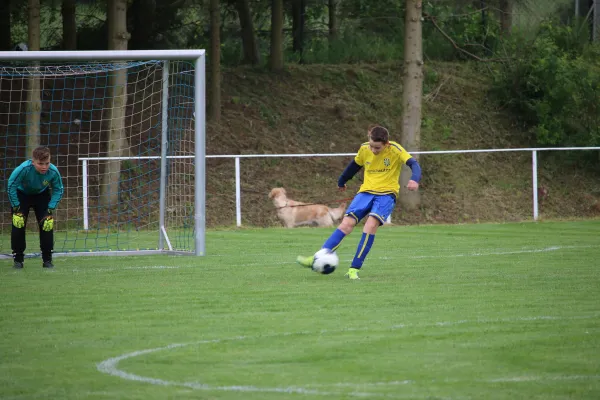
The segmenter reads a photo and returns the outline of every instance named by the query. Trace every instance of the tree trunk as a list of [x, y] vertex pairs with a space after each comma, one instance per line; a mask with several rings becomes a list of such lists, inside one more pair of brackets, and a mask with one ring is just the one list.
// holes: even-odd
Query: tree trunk
[[[129, 156], [127, 139], [124, 127], [127, 101], [127, 70], [123, 68], [109, 74], [108, 82], [109, 87], [108, 94], [107, 116], [109, 127], [109, 134], [107, 146], [107, 157], [114, 157]], [[107, 11], [108, 33], [108, 50], [127, 50], [128, 41], [130, 36], [126, 26], [126, 18], [127, 0], [109, 0]], [[121, 167], [121, 160], [107, 161], [105, 172], [102, 177], [101, 192], [101, 202], [106, 206], [115, 205], [118, 201], [118, 197]]]
[[282, 71], [284, 63], [283, 56], [283, 25], [284, 21], [283, 4], [283, 0], [272, 0], [271, 30], [271, 42], [269, 66], [272, 71]]
[[153, 38], [156, 14], [156, 0], [134, 0], [131, 6], [130, 12], [132, 13], [133, 21], [133, 28], [131, 34], [131, 39], [128, 45], [129, 49], [136, 50], [145, 49], [149, 49], [153, 47]]
[[254, 30], [253, 21], [249, 5], [248, 0], [236, 0], [236, 7], [240, 22], [243, 50], [243, 61], [241, 62], [254, 65], [259, 64], [260, 58], [257, 40]]
[[220, 28], [221, 28], [219, 0], [210, 0], [210, 17], [211, 25], [210, 48], [211, 50], [209, 55], [210, 65], [210, 90], [209, 113], [211, 120], [216, 122], [220, 121], [221, 115], [221, 62], [220, 64], [221, 53]]
[[592, 38], [594, 42], [596, 42], [600, 41], [600, 0], [595, 0], [592, 6], [593, 8], [593, 21]]
[[305, 11], [306, 7], [305, 0], [292, 0], [292, 21], [293, 43], [293, 52], [300, 54], [300, 62], [302, 62], [303, 50], [304, 37], [305, 19]]
[[586, 16], [590, 6], [589, 0], [575, 0], [575, 17], [577, 18]]
[[11, 15], [10, 11], [11, 7], [11, 0], [1, 0], [0, 3], [0, 51], [12, 50], [11, 23]]
[[[34, 149], [40, 145], [40, 130], [41, 108], [41, 92], [40, 77], [35, 75], [28, 78], [28, 82], [27, 103], [26, 107], [27, 113], [26, 121], [27, 131], [27, 156], [30, 157]], [[28, 48], [32, 51], [40, 51], [40, 0], [28, 0]], [[39, 63], [34, 64], [39, 66]]]
[[337, 8], [337, 4], [338, 0], [329, 0], [328, 6], [329, 14], [329, 41], [331, 42], [336, 40], [338, 36], [338, 32], [339, 26], [338, 28]]
[[63, 50], [76, 50], [77, 46], [77, 42], [76, 13], [76, 5], [75, 0], [63, 0], [61, 9], [62, 15], [63, 38], [62, 42], [62, 46]]
[[481, 14], [481, 31], [484, 38], [483, 45], [484, 48], [487, 54], [490, 54], [490, 51], [488, 47], [488, 38], [487, 31], [488, 23], [488, 19], [487, 0], [480, 0]]
[[500, 0], [500, 21], [501, 31], [504, 37], [510, 36], [512, 28], [513, 6], [513, 0]]
[[[401, 143], [407, 151], [417, 151], [420, 147], [420, 135], [423, 79], [422, 27], [422, 5], [421, 0], [406, 0], [406, 6], [405, 25], [404, 58], [405, 69], [404, 73], [403, 86], [402, 136]], [[409, 210], [416, 209], [420, 204], [420, 196], [418, 192], [409, 192], [405, 187], [410, 179], [411, 173], [410, 168], [404, 167], [401, 174], [401, 187], [400, 202], [404, 209]]]

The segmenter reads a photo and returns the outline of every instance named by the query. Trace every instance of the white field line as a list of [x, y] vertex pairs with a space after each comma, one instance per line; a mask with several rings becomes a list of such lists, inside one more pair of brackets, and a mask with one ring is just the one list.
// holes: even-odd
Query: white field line
[[[489, 256], [535, 253], [541, 253], [562, 250], [600, 247], [600, 245], [579, 245], [561, 246], [557, 245], [543, 248], [533, 249], [507, 250], [499, 250], [483, 252], [476, 252], [457, 254], [447, 254], [446, 252], [454, 249], [435, 249], [442, 254], [428, 255], [409, 255], [405, 253], [404, 259], [440, 258], [470, 257]], [[267, 253], [261, 253], [243, 252], [247, 257], [256, 257], [273, 256], [273, 254]], [[202, 257], [205, 259], [230, 257], [230, 254], [209, 254]], [[234, 264], [237, 265], [251, 266], [258, 265], [265, 265], [264, 261], [255, 263], [250, 263]], [[171, 267], [163, 266], [161, 267], [130, 267], [132, 269], [173, 268]], [[294, 264], [294, 261], [273, 260], [279, 264]], [[387, 260], [394, 258], [386, 256], [381, 256], [377, 259]], [[6, 254], [7, 259], [12, 259], [12, 255]], [[97, 270], [109, 270], [112, 268], [105, 268]], [[25, 257], [28, 258], [36, 258], [34, 257]]]
[[[540, 253], [563, 250], [564, 249], [590, 248], [599, 246], [593, 245], [584, 245], [580, 246], [554, 246], [538, 249], [532, 249], [503, 251], [481, 252], [474, 253], [452, 254], [426, 255], [407, 255], [403, 257], [406, 259], [446, 258], [472, 257], [510, 255], [515, 254]], [[67, 272], [96, 272], [111, 271], [134, 270], [159, 270], [185, 268], [197, 268], [197, 265], [184, 265], [180, 266], [146, 266], [124, 267], [111, 267], [85, 268], [68, 270]], [[265, 266], [264, 262], [251, 263], [229, 264], [229, 266]], [[279, 265], [295, 264], [295, 261], [284, 261], [274, 260]], [[384, 256], [374, 258], [382, 260], [389, 260], [394, 258]], [[217, 255], [206, 256], [210, 258], [215, 257], [224, 257], [228, 255]], [[269, 254], [249, 254], [252, 256], [266, 256]], [[350, 261], [350, 259], [345, 259], [342, 261]], [[206, 264], [201, 267], [206, 269]], [[55, 271], [60, 271], [60, 268]]]
[[[145, 266], [123, 267], [107, 267], [93, 268], [95, 267], [90, 268], [74, 269], [68, 271], [75, 272], [91, 272], [112, 271], [135, 270], [156, 270], [173, 269], [177, 269], [182, 267], [180, 266], [162, 266], [159, 265], [155, 266]], [[193, 266], [189, 266], [190, 268]]]
[[[229, 391], [238, 392], [266, 392], [296, 394], [318, 395], [323, 396], [333, 395], [338, 393], [329, 392], [303, 388], [304, 387], [261, 388], [249, 385], [221, 386], [213, 386], [196, 382], [176, 382], [155, 378], [145, 377], [129, 373], [118, 369], [118, 363], [122, 360], [164, 350], [169, 350], [186, 346], [213, 343], [218, 343], [228, 341], [250, 339], [251, 337], [240, 336], [235, 338], [223, 339], [205, 340], [191, 343], [179, 344], [173, 344], [163, 347], [138, 351], [126, 354], [103, 361], [97, 365], [97, 369], [101, 372], [129, 380], [164, 386], [175, 386], [186, 387], [191, 389], [202, 390]], [[360, 397], [381, 396], [380, 394], [355, 392], [351, 395]], [[271, 336], [279, 336], [277, 335], [268, 335]]]
[[[457, 254], [447, 254], [448, 251], [455, 250], [453, 249], [435, 249], [441, 254], [435, 255], [408, 255], [402, 257], [404, 258], [441, 258], [460, 257], [483, 256], [508, 255], [526, 253], [535, 253], [556, 251], [566, 249], [570, 249], [591, 248], [600, 247], [600, 245], [570, 245], [566, 246], [556, 245], [542, 248], [522, 248], [518, 250], [497, 249], [485, 252], [477, 252]], [[269, 253], [260, 253], [244, 252], [244, 255], [249, 256], [254, 256], [259, 257], [273, 255]], [[229, 254], [207, 254], [204, 258], [218, 258], [229, 257]], [[387, 257], [383, 256], [379, 259], [387, 259]]]
[[554, 246], [538, 249], [530, 249], [507, 251], [500, 251], [475, 253], [453, 254], [428, 255], [416, 256], [406, 256], [406, 258], [416, 259], [427, 258], [442, 258], [465, 257], [493, 256], [504, 255], [520, 254], [531, 253], [538, 253], [549, 252], [567, 249], [598, 247], [594, 245], [586, 245], [584, 246]]
[[542, 381], [540, 380], [549, 381], [555, 381], [578, 380], [596, 380], [600, 379], [600, 375], [592, 375], [588, 376], [584, 375], [573, 375], [571, 376], [550, 376], [542, 378], [538, 376], [525, 376], [515, 377], [499, 378], [487, 380], [487, 382], [493, 383], [498, 382], [521, 382]]
[[[246, 392], [255, 392], [316, 395], [320, 396], [337, 395], [345, 395], [355, 397], [384, 397], [395, 398], [408, 397], [413, 398], [429, 396], [420, 396], [413, 393], [388, 395], [384, 394], [354, 391], [349, 393], [345, 392], [322, 391], [310, 388], [321, 387], [342, 387], [361, 388], [390, 385], [410, 385], [417, 382], [410, 380], [400, 380], [385, 382], [361, 383], [355, 384], [346, 382], [326, 384], [307, 384], [303, 386], [275, 387], [271, 388], [248, 385], [222, 386], [217, 386], [194, 382], [179, 382], [141, 376], [124, 371], [118, 368], [120, 361], [156, 352], [196, 345], [253, 339], [260, 339], [272, 337], [282, 337], [296, 335], [310, 335], [357, 331], [370, 331], [374, 329], [366, 327], [367, 328], [348, 328], [337, 330], [304, 331], [255, 336], [242, 336], [220, 339], [204, 340], [188, 343], [172, 344], [162, 347], [136, 351], [107, 359], [97, 364], [97, 371], [128, 380], [149, 383], [154, 385], [187, 387], [191, 389], [213, 391]], [[465, 320], [437, 322], [424, 324], [401, 324], [393, 325], [389, 329], [393, 330], [414, 327], [444, 327], [470, 323], [478, 324], [549, 320], [561, 320], [594, 319], [600, 317], [600, 314], [568, 317], [548, 316], [537, 316], [517, 318], [504, 318]], [[599, 380], [600, 376], [596, 375], [575, 375], [571, 376], [551, 375], [547, 376], [528, 376], [506, 377], [476, 381], [489, 383], [502, 382], [506, 383], [534, 381], [589, 380]], [[459, 380], [445, 380], [449, 382], [459, 382]]]

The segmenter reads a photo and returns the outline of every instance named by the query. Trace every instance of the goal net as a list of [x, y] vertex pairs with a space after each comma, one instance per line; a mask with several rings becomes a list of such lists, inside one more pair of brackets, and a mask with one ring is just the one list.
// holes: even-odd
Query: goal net
[[[170, 252], [204, 255], [204, 242], [204, 52], [204, 50], [156, 52], [0, 52], [0, 172], [2, 179], [0, 202], [0, 256], [11, 256], [11, 209], [6, 185], [13, 169], [31, 157], [32, 150], [38, 146], [47, 146], [51, 152], [51, 161], [61, 173], [64, 187], [63, 197], [55, 211], [54, 250], [56, 254], [110, 254]], [[32, 209], [27, 224], [27, 255], [40, 254], [38, 229]], [[67, 60], [71, 54], [77, 61]]]

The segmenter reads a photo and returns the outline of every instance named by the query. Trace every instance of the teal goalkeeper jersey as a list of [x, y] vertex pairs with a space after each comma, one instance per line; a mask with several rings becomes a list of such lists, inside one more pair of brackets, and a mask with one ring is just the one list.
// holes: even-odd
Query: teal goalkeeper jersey
[[8, 186], [8, 192], [11, 205], [13, 207], [19, 206], [20, 202], [17, 195], [17, 191], [30, 195], [38, 194], [52, 188], [52, 195], [49, 203], [48, 208], [55, 209], [62, 197], [64, 190], [61, 176], [56, 166], [51, 163], [48, 170], [45, 174], [40, 174], [35, 168], [31, 160], [24, 162], [15, 169], [9, 177]]

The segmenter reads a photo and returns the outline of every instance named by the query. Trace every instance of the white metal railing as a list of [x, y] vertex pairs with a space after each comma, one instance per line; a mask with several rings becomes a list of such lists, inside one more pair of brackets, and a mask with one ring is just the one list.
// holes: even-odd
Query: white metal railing
[[[457, 150], [431, 151], [409, 151], [410, 154], [449, 154], [472, 153], [518, 152], [532, 152], [532, 184], [533, 206], [533, 219], [537, 220], [539, 216], [538, 211], [538, 191], [537, 168], [537, 152], [542, 151], [562, 151], [585, 150], [600, 150], [600, 147], [566, 147], [562, 148], [531, 148], [497, 149]], [[241, 220], [241, 199], [240, 158], [259, 158], [324, 157], [355, 156], [356, 153], [326, 153], [324, 154], [263, 154], [241, 155], [206, 155], [206, 159], [213, 158], [233, 158], [235, 162], [236, 206], [236, 223], [239, 228], [242, 225]], [[78, 159], [82, 162], [83, 174], [83, 196], [84, 228], [87, 230], [89, 226], [88, 195], [88, 161], [131, 160], [156, 159], [160, 159], [160, 156], [143, 156], [137, 157], [82, 157]], [[166, 158], [183, 159], [196, 157], [191, 155], [189, 156], [169, 156]]]

